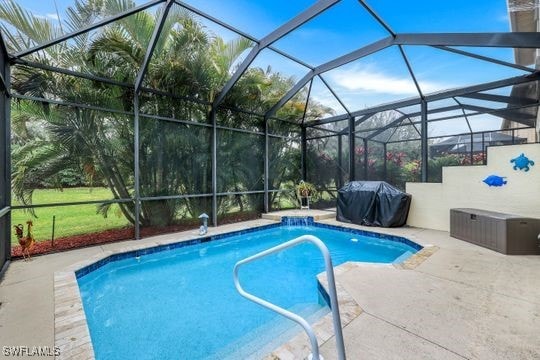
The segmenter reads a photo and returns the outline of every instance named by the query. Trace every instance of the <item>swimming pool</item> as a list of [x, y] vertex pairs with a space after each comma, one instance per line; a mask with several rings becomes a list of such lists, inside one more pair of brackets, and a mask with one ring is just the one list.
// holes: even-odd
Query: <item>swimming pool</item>
[[[319, 224], [311, 222], [300, 225], [277, 224], [236, 233], [220, 235], [191, 242], [146, 249], [142, 251], [114, 255], [107, 260], [77, 271], [77, 278], [96, 359], [245, 359], [265, 355], [295, 332], [293, 323], [243, 298], [236, 292], [232, 279], [232, 268], [237, 261], [291, 239], [307, 234], [319, 237], [329, 248], [335, 266], [347, 261], [390, 263], [403, 260], [419, 250], [420, 246], [406, 239]], [[316, 275], [325, 269], [322, 256], [313, 245], [304, 244], [245, 266], [240, 273], [240, 280], [247, 291], [293, 311], [313, 321], [330, 311], [318, 290]]]

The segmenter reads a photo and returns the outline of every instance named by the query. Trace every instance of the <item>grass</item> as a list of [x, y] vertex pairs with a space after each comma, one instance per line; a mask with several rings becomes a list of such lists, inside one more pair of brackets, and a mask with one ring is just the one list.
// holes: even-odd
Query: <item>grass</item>
[[[12, 224], [24, 224], [26, 233], [26, 221], [32, 220], [34, 224], [33, 232], [37, 241], [51, 240], [52, 231], [53, 216], [56, 216], [55, 234], [55, 238], [97, 232], [109, 229], [125, 227], [129, 223], [119, 211], [118, 206], [114, 205], [110, 210], [107, 219], [97, 212], [97, 204], [83, 205], [48, 207], [35, 209], [35, 218], [30, 212], [23, 210], [12, 210]], [[109, 189], [105, 188], [69, 188], [62, 191], [49, 189], [35, 190], [33, 197], [33, 204], [39, 204], [100, 200], [112, 199], [113, 197]], [[16, 244], [17, 240], [12, 231], [12, 243]]]
[[[117, 205], [113, 205], [106, 219], [97, 212], [97, 204], [83, 205], [63, 206], [35, 208], [35, 217], [29, 212], [25, 210], [12, 210], [12, 224], [24, 224], [26, 233], [26, 222], [31, 219], [34, 224], [33, 231], [36, 241], [46, 241], [51, 239], [52, 233], [53, 216], [56, 216], [55, 229], [55, 239], [63, 237], [92, 233], [110, 229], [126, 227], [129, 223], [120, 212]], [[107, 188], [67, 188], [63, 190], [46, 189], [34, 190], [33, 204], [44, 204], [101, 200], [113, 199], [111, 191]], [[285, 197], [280, 197], [277, 201], [282, 209], [295, 208], [299, 205]], [[13, 244], [18, 244], [12, 228], [12, 235], [11, 240]], [[13, 205], [19, 205], [14, 198]]]

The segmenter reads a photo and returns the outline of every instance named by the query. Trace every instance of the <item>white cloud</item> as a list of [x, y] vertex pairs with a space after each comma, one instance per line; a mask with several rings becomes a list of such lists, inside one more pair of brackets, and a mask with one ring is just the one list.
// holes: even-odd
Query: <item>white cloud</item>
[[58, 21], [61, 19], [59, 17], [58, 14], [54, 13], [47, 13], [46, 16], [47, 18], [52, 19]]
[[35, 17], [42, 19], [51, 19], [56, 21], [60, 21], [60, 20], [59, 16], [55, 13], [48, 13], [44, 15], [40, 14], [34, 14]]
[[321, 104], [328, 107], [332, 108], [336, 113], [336, 115], [345, 113], [345, 111], [334, 96], [331, 93], [323, 91], [316, 91], [312, 90], [311, 97], [312, 99]]
[[[414, 96], [418, 95], [415, 85], [410, 77], [400, 77], [388, 75], [377, 69], [373, 66], [367, 66], [362, 68], [357, 66], [347, 69], [338, 69], [329, 74], [335, 84], [347, 91], [354, 92], [362, 92], [410, 96]], [[433, 82], [425, 82], [420, 82], [421, 89], [424, 93], [428, 93], [443, 89], [451, 88], [452, 86], [440, 84]]]

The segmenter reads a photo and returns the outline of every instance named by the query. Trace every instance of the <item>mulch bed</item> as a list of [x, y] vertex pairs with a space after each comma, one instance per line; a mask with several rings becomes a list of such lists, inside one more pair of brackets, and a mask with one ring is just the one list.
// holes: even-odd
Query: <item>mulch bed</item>
[[[51, 240], [41, 241], [35, 243], [31, 252], [32, 256], [64, 251], [67, 250], [85, 247], [99, 244], [103, 244], [118, 241], [132, 239], [134, 238], [134, 230], [131, 226], [127, 228], [113, 229], [100, 232], [59, 238], [54, 240], [54, 246], [52, 246]], [[12, 246], [11, 253], [12, 258], [17, 258], [22, 257], [22, 253], [20, 245]]]
[[[127, 228], [112, 229], [99, 232], [72, 236], [59, 238], [54, 240], [54, 247], [50, 240], [36, 242], [31, 252], [31, 256], [47, 254], [91, 246], [119, 241], [134, 239], [134, 227], [125, 227]], [[196, 229], [200, 226], [198, 221], [189, 221], [184, 223], [172, 225], [164, 227], [141, 227], [141, 237], [148, 237], [157, 235]], [[246, 213], [229, 214], [219, 218], [219, 224], [227, 224], [256, 219], [260, 217], [259, 213], [244, 212]], [[22, 258], [22, 253], [20, 245], [12, 246], [11, 253], [12, 259]]]

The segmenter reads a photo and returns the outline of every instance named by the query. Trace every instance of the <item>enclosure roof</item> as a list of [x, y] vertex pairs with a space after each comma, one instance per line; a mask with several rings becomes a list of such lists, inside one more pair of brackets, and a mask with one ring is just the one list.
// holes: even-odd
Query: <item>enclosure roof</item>
[[[169, 13], [180, 10], [189, 12], [211, 32], [227, 41], [239, 37], [252, 42], [239, 61], [232, 65], [225, 81], [211, 101], [214, 111], [223, 103], [250, 69], [271, 67], [294, 80], [284, 94], [264, 110], [265, 118], [279, 117], [279, 109], [292, 101], [303, 103], [304, 115], [297, 122], [304, 126], [320, 126], [353, 118], [358, 124], [368, 120], [366, 116], [388, 111], [397, 111], [395, 119], [382, 127], [382, 131], [408, 119], [420, 117], [418, 105], [428, 101], [428, 113], [449, 117], [461, 112], [461, 119], [468, 122], [475, 116], [487, 115], [501, 122], [535, 125], [539, 97], [535, 86], [528, 86], [525, 92], [512, 91], [513, 87], [537, 82], [539, 75], [536, 66], [536, 49], [540, 47], [536, 15], [538, 1], [527, 0], [431, 1], [355, 0], [283, 1], [266, 2], [248, 1], [156, 0], [141, 2], [107, 0], [109, 13], [96, 18], [89, 18], [84, 27], [73, 28], [69, 10], [70, 2], [59, 1], [61, 9], [68, 9], [65, 15], [53, 7], [41, 11], [50, 20], [35, 25], [45, 27], [41, 38], [26, 36], [4, 21], [2, 28], [12, 63], [25, 63], [54, 69], [63, 67], [45, 56], [43, 64], [35, 64], [35, 55], [53, 46], [65, 45], [85, 35], [91, 36], [115, 22], [146, 12], [157, 18], [151, 37], [144, 40], [146, 55], [133, 79], [127, 79], [137, 92], [145, 85], [145, 75], [155, 59], [155, 48], [164, 36]], [[41, 8], [33, 1], [19, 1], [24, 11]], [[314, 106], [327, 108], [325, 116], [318, 116]], [[73, 67], [65, 70], [75, 74], [82, 70]], [[445, 106], [435, 106], [438, 101], [449, 101]], [[83, 74], [90, 78], [96, 74]]]
[[[482, 143], [482, 137], [484, 138], [483, 140], [488, 143], [495, 142], [507, 143], [518, 142], [525, 140], [525, 139], [518, 136], [514, 136], [502, 133], [488, 133], [483, 135], [481, 134], [474, 134], [472, 138], [473, 142], [477, 142]], [[467, 135], [456, 135], [447, 138], [441, 141], [431, 145], [432, 147], [462, 144], [471, 142], [471, 137]]]

